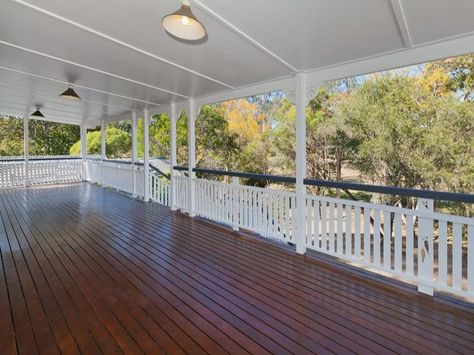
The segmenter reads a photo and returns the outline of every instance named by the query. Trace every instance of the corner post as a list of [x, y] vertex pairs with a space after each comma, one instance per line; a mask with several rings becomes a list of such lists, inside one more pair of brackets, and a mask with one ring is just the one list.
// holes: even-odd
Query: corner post
[[170, 206], [172, 211], [177, 211], [176, 202], [176, 186], [174, 166], [178, 165], [177, 164], [177, 125], [178, 115], [175, 103], [171, 103], [170, 118], [169, 116], [170, 122]]
[[147, 108], [144, 111], [144, 201], [147, 202], [150, 200], [150, 184], [149, 163], [149, 129], [150, 119], [149, 114]]
[[137, 155], [137, 118], [136, 113], [134, 110], [132, 113], [132, 185], [133, 183], [132, 189], [132, 193], [133, 199], [137, 197], [136, 171]]
[[306, 106], [308, 101], [307, 96], [307, 81], [306, 74], [297, 72], [296, 77], [295, 104], [296, 108], [296, 252], [303, 255], [306, 251], [306, 189], [304, 184], [304, 180], [306, 176]]
[[196, 203], [195, 198], [195, 174], [193, 170], [195, 167], [195, 123], [198, 112], [198, 108], [194, 99], [189, 99], [188, 120], [188, 166], [189, 188], [189, 215], [193, 218], [196, 214], [195, 207]]
[[28, 116], [25, 116], [23, 120], [24, 136], [24, 175], [25, 177], [24, 182], [25, 186], [29, 186], [29, 120]]
[[106, 125], [105, 120], [102, 120], [101, 123], [101, 174], [102, 178], [101, 180], [101, 184], [104, 185], [104, 174], [105, 176], [104, 170], [105, 172], [104, 165], [104, 161], [106, 158]]
[[[433, 262], [434, 258], [433, 233], [433, 218], [420, 217], [419, 220], [418, 243], [418, 290], [419, 292], [433, 296]], [[417, 205], [418, 210], [432, 213], [434, 209], [434, 201], [430, 199], [419, 199]]]
[[81, 151], [81, 157], [82, 161], [81, 168], [81, 173], [82, 181], [87, 181], [87, 151], [87, 133], [86, 128], [84, 124], [80, 124], [80, 131]]

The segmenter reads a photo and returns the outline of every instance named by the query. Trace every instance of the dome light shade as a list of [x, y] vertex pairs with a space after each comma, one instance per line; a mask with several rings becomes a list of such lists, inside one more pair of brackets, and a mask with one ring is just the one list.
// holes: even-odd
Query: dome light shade
[[76, 93], [72, 87], [73, 86], [69, 86], [67, 90], [65, 90], [62, 94], [58, 95], [62, 98], [68, 99], [71, 100], [81, 100], [80, 96]]
[[38, 118], [43, 118], [45, 117], [41, 112], [38, 106], [37, 109], [37, 110], [30, 115], [31, 117]]
[[166, 32], [175, 37], [188, 41], [196, 41], [200, 40], [206, 36], [206, 29], [196, 18], [193, 14], [190, 7], [190, 3], [184, 0], [180, 9], [162, 18], [162, 25]]

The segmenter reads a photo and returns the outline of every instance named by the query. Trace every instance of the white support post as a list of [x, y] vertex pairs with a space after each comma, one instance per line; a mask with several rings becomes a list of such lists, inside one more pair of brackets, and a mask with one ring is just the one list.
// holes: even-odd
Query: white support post
[[24, 182], [25, 186], [29, 186], [29, 120], [28, 116], [25, 116], [23, 121], [24, 129], [24, 170], [25, 178]]
[[177, 164], [177, 131], [176, 126], [177, 128], [178, 113], [176, 109], [176, 105], [173, 103], [171, 103], [170, 118], [169, 116], [170, 122], [170, 176], [171, 182], [170, 187], [171, 185], [170, 191], [170, 204], [172, 212], [177, 210], [176, 204], [176, 200], [175, 173], [174, 168]]
[[147, 202], [150, 200], [150, 185], [149, 164], [149, 129], [150, 119], [149, 114], [147, 108], [144, 111], [144, 201]]
[[[434, 258], [433, 233], [433, 218], [419, 217], [418, 244], [418, 290], [419, 292], [433, 296], [433, 262]], [[417, 205], [417, 210], [433, 213], [434, 207], [434, 201], [429, 199], [419, 199]]]
[[198, 110], [194, 99], [189, 99], [188, 122], [188, 166], [189, 188], [189, 214], [192, 218], [196, 215], [195, 206], [195, 174], [193, 170], [195, 167], [195, 122]]
[[106, 158], [106, 125], [105, 120], [102, 120], [101, 123], [101, 162], [102, 160], [101, 167], [101, 177], [102, 175], [101, 181], [102, 186], [104, 183], [104, 162], [103, 162]]
[[137, 119], [136, 112], [132, 112], [132, 182], [133, 186], [132, 189], [132, 193], [133, 199], [137, 197], [136, 171], [137, 155]]
[[238, 190], [239, 182], [239, 178], [234, 176], [232, 179], [233, 194], [232, 199], [232, 224], [233, 230], [238, 232], [239, 230], [239, 214], [240, 206], [238, 202], [239, 200], [239, 188]]
[[296, 80], [295, 102], [296, 110], [296, 224], [296, 252], [303, 255], [306, 251], [306, 189], [304, 183], [304, 179], [306, 176], [306, 116], [307, 94], [306, 74], [300, 73], [296, 73]]
[[82, 181], [86, 181], [87, 179], [87, 165], [86, 167], [87, 159], [87, 133], [86, 128], [84, 124], [80, 124], [80, 131], [81, 151], [82, 166], [81, 171]]

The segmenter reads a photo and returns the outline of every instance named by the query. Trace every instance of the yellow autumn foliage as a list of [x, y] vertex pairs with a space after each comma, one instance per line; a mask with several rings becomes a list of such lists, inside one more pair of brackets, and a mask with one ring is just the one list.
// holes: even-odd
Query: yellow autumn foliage
[[240, 142], [245, 144], [259, 138], [264, 128], [265, 115], [260, 113], [256, 104], [250, 102], [246, 99], [239, 99], [237, 100], [227, 101], [221, 104], [226, 119], [229, 125], [229, 129], [232, 133], [236, 133], [238, 135]]

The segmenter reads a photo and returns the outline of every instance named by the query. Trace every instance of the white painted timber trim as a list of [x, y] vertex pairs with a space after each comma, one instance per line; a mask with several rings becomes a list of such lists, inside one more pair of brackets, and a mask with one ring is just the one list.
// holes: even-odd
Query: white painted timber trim
[[413, 46], [413, 43], [406, 18], [404, 13], [403, 6], [400, 0], [391, 0], [391, 5], [394, 12], [394, 16], [396, 21], [405, 47], [410, 48]]

